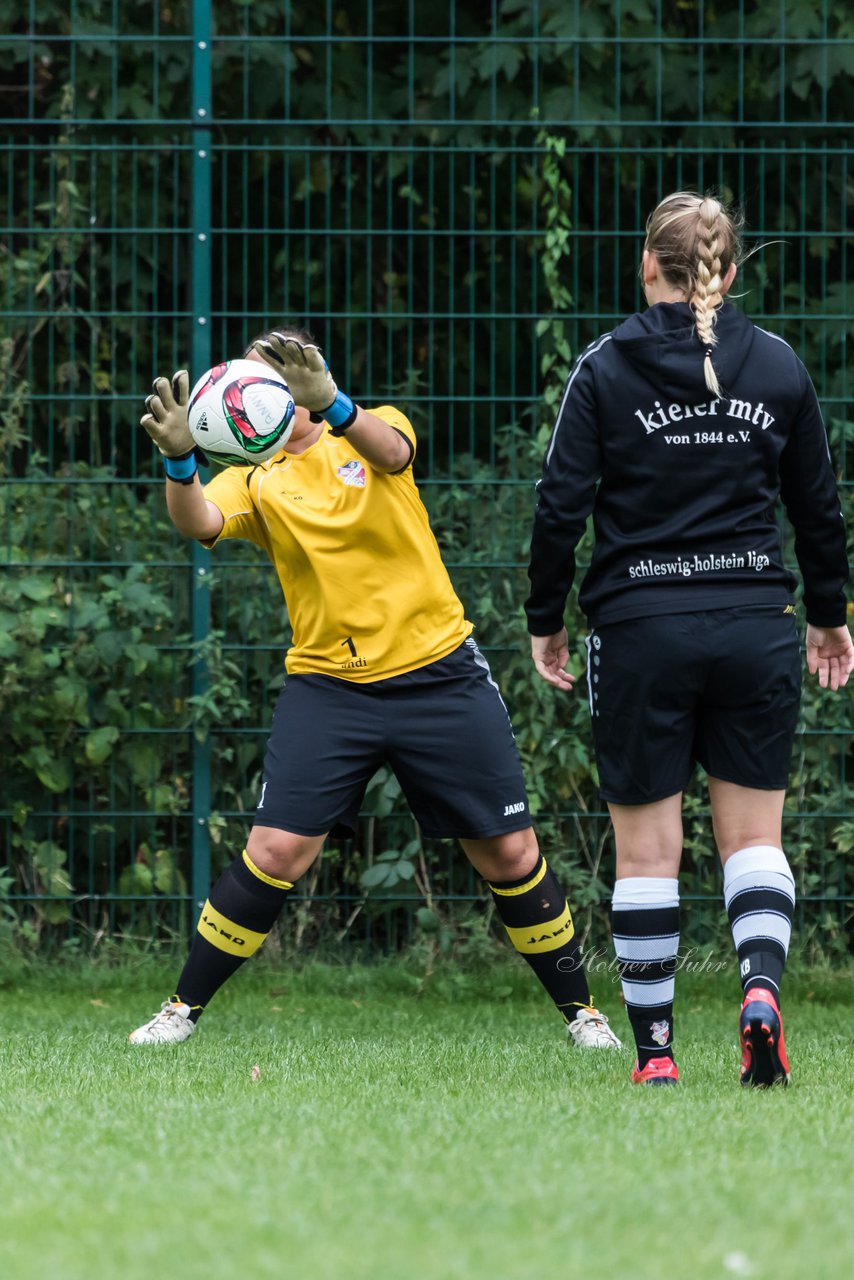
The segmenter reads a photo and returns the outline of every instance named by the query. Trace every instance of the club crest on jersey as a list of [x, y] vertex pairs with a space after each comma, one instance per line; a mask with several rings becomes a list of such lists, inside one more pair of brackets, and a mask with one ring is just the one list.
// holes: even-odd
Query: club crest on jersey
[[366, 473], [364, 465], [357, 460], [352, 459], [337, 469], [337, 474], [346, 486], [364, 488], [366, 483]]
[[667, 1020], [653, 1022], [651, 1025], [651, 1035], [654, 1042], [662, 1047], [667, 1044], [670, 1036], [670, 1026]]

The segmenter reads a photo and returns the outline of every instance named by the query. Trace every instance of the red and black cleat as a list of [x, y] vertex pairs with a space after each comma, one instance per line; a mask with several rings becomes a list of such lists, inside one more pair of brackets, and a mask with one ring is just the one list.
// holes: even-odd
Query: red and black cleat
[[636, 1062], [631, 1074], [631, 1083], [658, 1086], [672, 1085], [678, 1083], [678, 1069], [674, 1060], [668, 1057], [651, 1058], [641, 1070]]
[[775, 996], [770, 990], [757, 987], [746, 992], [741, 1010], [739, 1027], [742, 1050], [741, 1084], [746, 1087], [766, 1088], [776, 1084], [789, 1085], [790, 1073], [785, 1044], [782, 1019]]

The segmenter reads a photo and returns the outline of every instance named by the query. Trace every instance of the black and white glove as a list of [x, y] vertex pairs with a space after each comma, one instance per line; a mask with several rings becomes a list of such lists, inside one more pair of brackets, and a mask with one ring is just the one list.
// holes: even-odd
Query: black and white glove
[[167, 478], [187, 485], [192, 482], [198, 468], [197, 459], [206, 460], [193, 439], [188, 426], [189, 377], [188, 370], [178, 370], [170, 379], [161, 376], [154, 380], [152, 394], [145, 399], [145, 412], [140, 422], [163, 456]]
[[314, 421], [326, 420], [333, 435], [340, 436], [354, 423], [358, 410], [350, 397], [338, 389], [320, 349], [315, 344], [304, 344], [279, 332], [275, 332], [255, 343], [254, 350], [284, 379], [290, 390], [296, 404], [308, 410]]

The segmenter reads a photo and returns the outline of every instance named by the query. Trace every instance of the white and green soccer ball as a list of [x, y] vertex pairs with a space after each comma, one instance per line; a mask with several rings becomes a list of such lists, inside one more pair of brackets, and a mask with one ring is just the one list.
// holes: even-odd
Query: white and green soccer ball
[[188, 425], [194, 441], [210, 459], [225, 465], [248, 466], [270, 459], [284, 446], [293, 430], [295, 407], [293, 398], [285, 381], [271, 369], [257, 361], [239, 359], [221, 363], [208, 371], [195, 383], [189, 398]]

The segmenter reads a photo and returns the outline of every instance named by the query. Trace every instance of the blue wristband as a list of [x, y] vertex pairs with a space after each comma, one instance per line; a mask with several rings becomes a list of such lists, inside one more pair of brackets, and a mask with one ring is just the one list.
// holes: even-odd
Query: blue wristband
[[177, 458], [164, 456], [163, 461], [167, 477], [171, 480], [183, 483], [190, 483], [198, 470], [197, 460], [194, 451]]
[[333, 402], [327, 409], [323, 410], [322, 416], [329, 425], [333, 435], [342, 435], [354, 423], [358, 410], [354, 403], [348, 395], [339, 390]]

